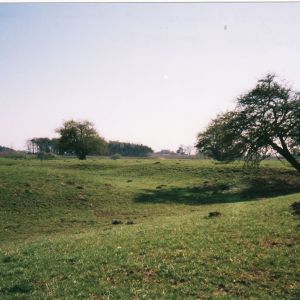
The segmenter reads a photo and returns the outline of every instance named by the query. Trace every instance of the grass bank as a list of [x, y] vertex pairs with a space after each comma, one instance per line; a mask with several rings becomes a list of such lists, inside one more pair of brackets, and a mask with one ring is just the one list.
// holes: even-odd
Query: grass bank
[[[239, 164], [220, 164], [209, 161], [186, 160], [132, 159], [125, 160], [93, 159], [82, 162], [73, 159], [48, 161], [0, 159], [0, 224], [1, 228], [0, 287], [0, 299], [210, 299], [297, 299], [299, 295], [299, 217], [292, 214], [290, 205], [300, 199], [300, 176], [291, 169], [276, 162], [267, 162], [259, 169], [252, 171], [245, 169]], [[209, 218], [209, 212], [219, 211], [221, 216]], [[112, 220], [120, 220], [122, 224], [112, 226]]]

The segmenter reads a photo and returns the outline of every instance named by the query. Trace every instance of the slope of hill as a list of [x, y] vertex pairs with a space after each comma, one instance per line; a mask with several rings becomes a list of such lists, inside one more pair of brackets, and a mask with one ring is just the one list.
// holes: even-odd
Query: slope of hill
[[[259, 169], [251, 171], [242, 168], [240, 164], [220, 164], [209, 161], [137, 159], [112, 161], [108, 159], [80, 161], [70, 159], [49, 161], [0, 159], [0, 248], [0, 299], [216, 299], [250, 299], [296, 299], [299, 295], [299, 217], [292, 214], [290, 205], [300, 198], [300, 178], [297, 173], [277, 162], [267, 162]], [[209, 217], [210, 212], [220, 212], [214, 217]]]

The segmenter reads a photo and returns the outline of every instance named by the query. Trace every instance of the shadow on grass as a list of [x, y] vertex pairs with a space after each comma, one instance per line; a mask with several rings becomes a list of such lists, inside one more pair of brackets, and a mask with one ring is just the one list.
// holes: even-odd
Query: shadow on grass
[[194, 205], [221, 203], [230, 203], [254, 200], [260, 198], [264, 198], [290, 194], [300, 192], [300, 176], [296, 175], [292, 176], [262, 176], [245, 179], [242, 179], [239, 184], [233, 185], [229, 183], [209, 183], [207, 182], [200, 186], [175, 187], [169, 188], [163, 185], [159, 186], [154, 190], [146, 189], [135, 197], [135, 201], [141, 203], [176, 203]]

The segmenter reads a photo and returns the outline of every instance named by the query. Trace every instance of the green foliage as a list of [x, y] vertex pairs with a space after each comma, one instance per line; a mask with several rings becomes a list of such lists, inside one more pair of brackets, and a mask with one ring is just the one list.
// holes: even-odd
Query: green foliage
[[60, 153], [59, 148], [59, 141], [57, 138], [53, 138], [51, 139], [46, 137], [46, 138], [40, 137], [42, 138], [33, 138], [28, 140], [27, 143], [27, 148], [28, 152], [32, 154], [39, 153], [51, 153], [58, 154]]
[[113, 155], [112, 154], [111, 159], [115, 160], [120, 159], [121, 159], [121, 155], [117, 153]]
[[198, 140], [197, 147], [199, 150], [199, 152], [213, 158], [219, 161], [229, 162], [242, 157], [244, 152], [244, 143], [240, 135], [238, 130], [236, 130], [237, 120], [238, 114], [235, 112], [227, 112], [227, 113], [220, 115], [210, 123], [207, 129], [203, 132], [198, 135]]
[[126, 143], [115, 141], [110, 141], [108, 144], [108, 155], [121, 154], [119, 155], [126, 156], [139, 156], [143, 157], [147, 156], [151, 153], [153, 153], [153, 151], [150, 147], [143, 145], [130, 143]]
[[104, 154], [107, 148], [107, 144], [105, 140], [99, 136], [92, 123], [88, 121], [77, 121], [72, 120], [64, 122], [61, 128], [57, 129], [57, 131], [60, 135], [59, 143], [59, 147], [64, 153], [75, 154], [80, 160], [86, 159], [87, 154]]
[[40, 152], [37, 154], [37, 158], [41, 160], [50, 160], [57, 159], [57, 156], [55, 154], [51, 153]]
[[0, 147], [0, 153], [3, 152], [14, 152], [16, 151], [12, 149], [7, 147], [1, 146]]
[[292, 90], [291, 88], [277, 82], [275, 75], [269, 74], [264, 78], [259, 80], [257, 86], [249, 92], [238, 98], [236, 110], [220, 115], [210, 123], [206, 130], [198, 134], [197, 147], [199, 151], [211, 157], [220, 161], [232, 161], [236, 159], [243, 159], [248, 163], [256, 163], [269, 156], [279, 155], [283, 157], [296, 169], [300, 172], [300, 163], [297, 158], [300, 154], [300, 94]]

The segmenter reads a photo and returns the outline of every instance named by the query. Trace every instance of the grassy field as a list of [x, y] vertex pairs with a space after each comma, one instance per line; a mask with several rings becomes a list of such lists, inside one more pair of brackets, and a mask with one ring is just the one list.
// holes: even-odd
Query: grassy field
[[[300, 176], [292, 169], [276, 161], [267, 161], [258, 169], [252, 171], [243, 168], [241, 164], [221, 164], [210, 161], [190, 160], [128, 159], [115, 160], [107, 159], [90, 159], [83, 161], [73, 159], [46, 161], [0, 158], [0, 299], [299, 299], [300, 240], [299, 236], [300, 218], [292, 213], [290, 205], [296, 201], [300, 201]], [[209, 212], [220, 211], [220, 216], [208, 218]], [[123, 224], [113, 225], [111, 221], [116, 221]]]

